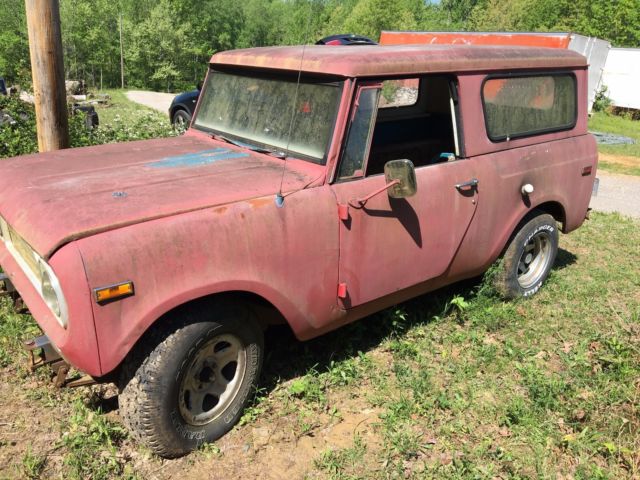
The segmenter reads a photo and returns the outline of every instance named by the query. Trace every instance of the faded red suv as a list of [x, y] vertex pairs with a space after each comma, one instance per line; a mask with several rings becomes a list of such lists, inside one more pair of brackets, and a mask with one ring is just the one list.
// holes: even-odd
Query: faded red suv
[[528, 296], [538, 291], [553, 265], [558, 245], [558, 231], [569, 232], [580, 226], [587, 215], [597, 161], [595, 141], [587, 132], [587, 65], [584, 57], [569, 51], [537, 48], [458, 46], [324, 46], [261, 48], [215, 54], [190, 129], [183, 137], [86, 148], [22, 157], [0, 162], [1, 265], [47, 335], [35, 344], [44, 348], [44, 360], [73, 366], [97, 379], [115, 381], [121, 390], [120, 412], [133, 434], [161, 456], [174, 457], [221, 436], [237, 422], [257, 383], [263, 358], [263, 328], [272, 323], [287, 322], [300, 340], [309, 339], [388, 306], [455, 281], [480, 274], [502, 256], [498, 287], [507, 297]]

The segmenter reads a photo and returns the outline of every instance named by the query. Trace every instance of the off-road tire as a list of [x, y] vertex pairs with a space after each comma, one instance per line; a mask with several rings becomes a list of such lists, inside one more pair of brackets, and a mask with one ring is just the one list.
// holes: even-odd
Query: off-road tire
[[[503, 256], [498, 264], [498, 269], [494, 278], [494, 287], [505, 299], [512, 299], [520, 297], [529, 297], [537, 293], [548, 276], [554, 263], [557, 254], [559, 237], [558, 228], [555, 220], [551, 215], [538, 211], [534, 211], [526, 218], [521, 223], [515, 235], [511, 240]], [[543, 245], [537, 253], [540, 257], [534, 256], [528, 263], [529, 267], [535, 264], [534, 268], [526, 270], [528, 253], [535, 252], [538, 244]]]
[[[206, 443], [214, 441], [229, 431], [238, 422], [257, 385], [263, 361], [263, 333], [250, 311], [240, 306], [218, 304], [183, 310], [175, 319], [160, 319], [166, 326], [157, 327], [145, 337], [126, 359], [121, 370], [118, 385], [120, 391], [119, 400], [120, 415], [134, 438], [148, 447], [160, 457], [173, 458], [184, 455]], [[237, 382], [238, 388], [223, 411], [204, 425], [192, 425], [183, 416], [184, 401], [179, 401], [186, 375], [198, 354], [222, 335], [235, 337], [246, 353], [242, 379]]]

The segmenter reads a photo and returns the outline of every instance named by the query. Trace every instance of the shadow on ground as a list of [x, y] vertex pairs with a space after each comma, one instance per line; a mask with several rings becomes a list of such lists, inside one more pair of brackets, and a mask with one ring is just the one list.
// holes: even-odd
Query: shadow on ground
[[[279, 382], [289, 380], [303, 375], [313, 368], [320, 373], [330, 368], [332, 362], [338, 362], [357, 357], [359, 352], [365, 353], [376, 348], [391, 335], [400, 336], [414, 326], [428, 323], [445, 314], [451, 299], [460, 296], [466, 299], [473, 299], [482, 283], [484, 277], [478, 277], [448, 286], [377, 313], [322, 336], [305, 342], [298, 341], [287, 326], [276, 326], [267, 331], [265, 342], [266, 357], [261, 387], [264, 393], [270, 393]], [[577, 262], [577, 256], [566, 250], [560, 248], [557, 255], [554, 270], [559, 271]], [[399, 323], [393, 313], [401, 309], [406, 315], [406, 321]]]

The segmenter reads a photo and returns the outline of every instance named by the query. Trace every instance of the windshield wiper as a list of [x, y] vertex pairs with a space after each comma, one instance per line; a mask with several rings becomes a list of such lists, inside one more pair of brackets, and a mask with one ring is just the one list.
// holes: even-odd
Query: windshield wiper
[[240, 141], [231, 139], [225, 136], [218, 134], [213, 133], [212, 136], [213, 139], [226, 142], [240, 147], [245, 148], [258, 153], [263, 153], [271, 155], [277, 158], [284, 159], [286, 158], [286, 154], [284, 152], [273, 149], [269, 149], [265, 147], [261, 147], [250, 144]]

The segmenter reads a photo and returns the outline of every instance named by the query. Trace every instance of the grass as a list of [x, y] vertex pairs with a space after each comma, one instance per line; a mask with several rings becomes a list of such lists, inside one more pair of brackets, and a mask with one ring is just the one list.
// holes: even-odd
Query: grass
[[98, 113], [101, 124], [108, 124], [112, 125], [116, 123], [134, 124], [148, 117], [158, 122], [164, 122], [169, 126], [168, 114], [158, 111], [137, 103], [133, 102], [126, 97], [127, 90], [119, 89], [108, 89], [96, 93], [109, 95], [110, 99], [108, 106], [97, 105], [96, 109]]
[[[306, 439], [319, 445], [325, 436], [328, 443], [306, 457], [309, 478], [350, 479], [423, 478], [455, 479], [516, 478], [630, 479], [640, 477], [640, 268], [637, 263], [640, 223], [617, 215], [595, 214], [580, 230], [562, 238], [557, 263], [545, 287], [532, 299], [506, 303], [493, 295], [488, 282], [464, 282], [403, 304], [309, 342], [298, 343], [284, 330], [272, 331], [267, 337], [267, 357], [261, 391], [235, 431], [216, 445], [206, 447], [178, 465], [185, 476], [205, 468], [218, 468], [233, 478], [262, 460], [261, 470], [272, 473], [280, 450], [293, 457]], [[47, 464], [44, 475], [74, 478], [118, 478], [122, 476], [144, 476], [171, 465], [152, 458], [150, 467], [139, 460], [149, 454], [130, 455], [123, 428], [91, 405], [90, 389], [56, 394], [58, 407], [53, 407], [45, 395], [35, 395], [33, 401], [42, 403], [42, 416], [51, 415], [52, 408], [66, 408], [67, 415], [57, 420], [58, 452], [64, 460], [57, 470]], [[19, 371], [18, 338], [30, 335], [34, 326], [28, 316], [14, 316], [5, 300], [0, 306], [0, 334], [9, 363], [3, 371]], [[238, 457], [255, 429], [269, 429], [265, 456]], [[34, 446], [18, 460], [23, 477], [39, 470], [46, 453]], [[3, 375], [2, 381], [29, 386], [26, 375]], [[346, 424], [347, 440], [326, 433]], [[274, 435], [276, 425], [291, 433], [290, 441]], [[362, 423], [365, 413], [373, 419], [369, 424]]]
[[46, 456], [36, 455], [33, 454], [29, 448], [22, 458], [21, 469], [21, 473], [25, 478], [30, 479], [36, 479], [40, 478], [44, 470], [46, 463]]
[[[610, 115], [604, 112], [595, 112], [589, 120], [589, 130], [594, 131], [618, 134], [633, 138], [636, 142], [635, 144], [625, 145], [598, 145], [598, 151], [605, 155], [601, 157], [600, 168], [617, 173], [633, 175], [640, 175], [640, 121], [635, 121], [623, 116]], [[624, 158], [615, 159], [615, 156]]]
[[76, 400], [73, 405], [73, 413], [64, 424], [62, 437], [60, 442], [67, 452], [63, 463], [68, 467], [65, 477], [81, 480], [86, 478], [100, 479], [132, 477], [132, 473], [116, 454], [116, 448], [127, 435], [123, 427], [106, 418], [99, 409], [95, 410], [90, 409], [80, 400]]

